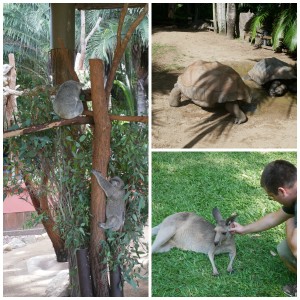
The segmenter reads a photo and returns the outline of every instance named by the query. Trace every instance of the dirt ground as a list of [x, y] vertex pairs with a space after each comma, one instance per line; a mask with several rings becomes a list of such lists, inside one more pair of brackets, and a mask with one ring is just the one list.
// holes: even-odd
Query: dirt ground
[[296, 148], [297, 142], [297, 112], [296, 95], [288, 93], [282, 97], [271, 98], [262, 88], [252, 81], [245, 80], [245, 83], [251, 87], [254, 97], [253, 104], [241, 106], [248, 116], [248, 121], [240, 125], [234, 125], [232, 116], [222, 107], [215, 109], [205, 110], [188, 100], [184, 100], [179, 107], [170, 107], [168, 101], [169, 94], [179, 76], [188, 65], [197, 60], [218, 61], [232, 67], [242, 76], [246, 75], [256, 62], [267, 57], [275, 57], [292, 65], [296, 62], [284, 53], [275, 53], [270, 49], [255, 49], [247, 40], [230, 40], [225, 37], [206, 31], [199, 32], [181, 31], [163, 28], [154, 28], [152, 34], [152, 148], [269, 148]]
[[[52, 244], [49, 238], [47, 237], [44, 239], [40, 240], [33, 244], [29, 244], [22, 248], [14, 249], [12, 251], [3, 253], [3, 297], [45, 297], [45, 292], [49, 284], [57, 274], [59, 271], [68, 269], [68, 263], [57, 263], [56, 260]], [[124, 297], [148, 297], [148, 280], [140, 279], [139, 282], [139, 287], [136, 289], [126, 283], [124, 286]], [[144, 268], [141, 275], [148, 277], [148, 267], [146, 271]], [[148, 226], [144, 233], [147, 234], [144, 239], [148, 240]]]

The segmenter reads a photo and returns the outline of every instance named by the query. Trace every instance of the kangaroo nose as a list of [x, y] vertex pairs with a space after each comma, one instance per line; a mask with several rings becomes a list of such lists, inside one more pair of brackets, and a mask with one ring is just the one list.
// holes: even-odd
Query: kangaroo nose
[[218, 246], [219, 242], [218, 241], [214, 241], [214, 245], [217, 246]]

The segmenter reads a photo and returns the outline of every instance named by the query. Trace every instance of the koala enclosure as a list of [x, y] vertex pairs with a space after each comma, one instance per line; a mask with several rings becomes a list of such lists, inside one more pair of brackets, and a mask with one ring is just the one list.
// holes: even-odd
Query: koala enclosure
[[[128, 7], [129, 6], [125, 4], [121, 11], [117, 36], [117, 44], [114, 55], [112, 66], [105, 86], [103, 77], [104, 71], [103, 62], [99, 59], [93, 59], [89, 60], [90, 68], [92, 111], [85, 110], [82, 115], [70, 120], [61, 120], [5, 132], [3, 138], [9, 138], [21, 135], [38, 132], [57, 127], [68, 125], [89, 124], [93, 124], [92, 163], [92, 168], [99, 171], [106, 177], [111, 153], [111, 120], [119, 120], [148, 123], [147, 117], [131, 116], [130, 117], [109, 115], [108, 110], [108, 96], [112, 88], [113, 81], [119, 64], [129, 40], [135, 29], [147, 13], [149, 7], [143, 4], [140, 14], [130, 27], [124, 38], [121, 37], [121, 30]], [[123, 291], [118, 283], [115, 290], [109, 288], [107, 270], [107, 266], [105, 258], [100, 256], [101, 248], [100, 241], [106, 240], [105, 231], [98, 228], [98, 222], [105, 222], [105, 210], [106, 198], [102, 190], [98, 185], [95, 178], [91, 177], [91, 192], [90, 211], [92, 216], [90, 224], [90, 259], [93, 287], [93, 296], [123, 296]], [[72, 67], [73, 64], [70, 58], [70, 52], [65, 41], [57, 37], [53, 36], [53, 40], [57, 39], [59, 48], [52, 49], [51, 57], [55, 63], [51, 66], [56, 68], [55, 73], [60, 73], [61, 76], [56, 83], [61, 83], [67, 80], [72, 80], [79, 81]], [[113, 279], [120, 281], [121, 275], [119, 269], [112, 273], [110, 285], [114, 285]], [[57, 61], [63, 62], [59, 65]], [[58, 69], [62, 70], [61, 74]], [[56, 61], [55, 57], [59, 57]]]

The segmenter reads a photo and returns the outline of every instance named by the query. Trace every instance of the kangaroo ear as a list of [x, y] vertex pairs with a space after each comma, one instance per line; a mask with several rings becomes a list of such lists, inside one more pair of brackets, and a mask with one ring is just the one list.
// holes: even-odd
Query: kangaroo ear
[[217, 223], [219, 223], [222, 219], [223, 221], [222, 215], [220, 213], [219, 209], [215, 207], [212, 211], [212, 214]]
[[238, 215], [237, 213], [233, 213], [230, 217], [226, 219], [226, 225], [228, 226], [232, 223], [234, 222]]

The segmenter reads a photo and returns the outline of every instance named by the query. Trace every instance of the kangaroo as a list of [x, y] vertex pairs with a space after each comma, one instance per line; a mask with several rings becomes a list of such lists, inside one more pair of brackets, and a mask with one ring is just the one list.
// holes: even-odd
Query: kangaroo
[[165, 218], [162, 223], [152, 229], [152, 235], [157, 235], [157, 236], [152, 246], [152, 253], [166, 252], [175, 247], [186, 250], [207, 254], [211, 263], [213, 270], [213, 275], [216, 276], [219, 274], [214, 262], [214, 255], [222, 253], [229, 253], [230, 261], [227, 270], [230, 274], [233, 270], [232, 266], [236, 253], [236, 248], [234, 238], [232, 234], [229, 231], [230, 224], [234, 221], [238, 214], [234, 214], [224, 221], [218, 209], [219, 208], [214, 208], [212, 213], [217, 223], [216, 227], [196, 214], [195, 213], [185, 212], [176, 213]]

